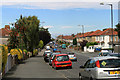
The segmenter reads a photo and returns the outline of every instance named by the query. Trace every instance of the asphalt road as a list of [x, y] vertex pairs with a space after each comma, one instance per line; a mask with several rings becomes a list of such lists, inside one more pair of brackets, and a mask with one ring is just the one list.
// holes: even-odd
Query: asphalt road
[[61, 50], [62, 53], [71, 52], [72, 52], [76, 53], [77, 61], [78, 62], [73, 61], [72, 64], [73, 68], [71, 69], [60, 69], [56, 71], [60, 73], [65, 75], [64, 76], [70, 80], [78, 80], [79, 76], [78, 77], [79, 73], [79, 69], [80, 65], [84, 65], [84, 64], [89, 57], [94, 57], [98, 55], [98, 53], [91, 53], [85, 52], [87, 53], [75, 51], [70, 49], [58, 49]]
[[73, 50], [67, 49], [59, 49], [63, 52], [61, 53], [71, 52], [71, 51], [76, 53], [76, 56], [78, 60], [77, 62], [72, 62], [73, 66], [73, 68], [71, 69], [62, 68], [58, 70], [54, 70], [50, 65], [49, 67], [49, 64], [45, 62], [42, 56], [42, 55], [44, 51], [44, 49], [37, 57], [33, 57], [26, 60], [22, 63], [16, 66], [9, 71], [3, 78], [3, 80], [44, 80], [42, 79], [47, 80], [78, 80], [79, 66], [84, 64], [87, 59], [92, 56], [97, 56], [97, 53], [81, 53]]

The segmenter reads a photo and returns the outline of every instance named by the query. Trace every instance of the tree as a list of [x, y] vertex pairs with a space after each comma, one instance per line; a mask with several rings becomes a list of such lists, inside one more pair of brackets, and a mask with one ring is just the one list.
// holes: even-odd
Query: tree
[[9, 52], [11, 49], [17, 48], [20, 43], [20, 39], [18, 37], [17, 38], [18, 34], [17, 30], [13, 27], [11, 30], [10, 36], [8, 40], [8, 44], [7, 44]]
[[82, 50], [84, 50], [84, 45], [85, 47], [88, 41], [86, 40], [82, 40], [84, 41], [80, 42], [80, 47], [81, 45]]
[[75, 37], [75, 35], [73, 34], [70, 36]]
[[73, 45], [77, 45], [77, 39], [75, 39], [77, 38], [73, 39]]
[[39, 42], [38, 48], [42, 49], [44, 45], [43, 41], [41, 39]]
[[51, 40], [51, 35], [48, 30], [48, 28], [46, 29], [42, 27], [39, 29], [39, 40], [42, 40], [44, 43], [45, 46], [48, 42], [52, 41]]
[[119, 22], [116, 26], [115, 32], [116, 31], [118, 32], [118, 36], [120, 40], [120, 24]]

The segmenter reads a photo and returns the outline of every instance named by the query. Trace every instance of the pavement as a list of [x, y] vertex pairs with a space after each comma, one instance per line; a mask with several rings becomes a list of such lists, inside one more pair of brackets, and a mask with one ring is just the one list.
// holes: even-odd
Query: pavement
[[40, 80], [46, 79], [44, 80], [49, 79], [56, 80], [60, 79], [61, 80], [61, 79], [66, 80], [65, 76], [63, 74], [59, 73], [52, 68], [47, 64], [45, 63], [43, 59], [42, 54], [44, 51], [44, 49], [42, 52], [37, 55], [39, 56], [33, 57], [32, 57], [26, 60], [22, 63], [14, 67], [4, 76], [2, 80], [28, 80], [26, 79], [30, 80], [34, 80], [38, 79], [38, 80], [42, 79]]

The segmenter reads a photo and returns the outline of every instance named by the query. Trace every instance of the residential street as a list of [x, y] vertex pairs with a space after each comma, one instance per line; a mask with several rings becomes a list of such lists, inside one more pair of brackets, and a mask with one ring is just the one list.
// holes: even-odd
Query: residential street
[[[32, 80], [39, 79], [37, 80], [42, 79], [52, 79], [54, 78], [56, 80], [60, 79], [61, 80], [61, 79], [64, 80], [74, 80], [72, 79], [76, 80], [74, 79], [78, 80], [79, 66], [83, 64], [84, 64], [84, 63], [88, 58], [88, 57], [97, 55], [95, 52], [94, 54], [88, 53], [81, 53], [75, 52], [78, 59], [78, 61], [77, 62], [73, 62], [73, 67], [72, 69], [68, 69], [64, 68], [58, 70], [54, 70], [50, 65], [49, 67], [49, 64], [45, 62], [42, 56], [44, 49], [37, 57], [33, 57], [28, 59], [29, 60], [25, 60], [22, 64], [20, 64], [15, 67], [10, 71], [6, 74], [3, 80], [25, 80], [27, 79]], [[69, 51], [69, 52], [72, 50], [67, 49], [65, 50], [59, 49], [63, 52], [61, 53], [65, 53]]]

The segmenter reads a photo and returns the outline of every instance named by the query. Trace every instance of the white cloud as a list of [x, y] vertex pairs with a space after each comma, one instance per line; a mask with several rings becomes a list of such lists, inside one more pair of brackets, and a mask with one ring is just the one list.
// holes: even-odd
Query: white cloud
[[53, 28], [55, 26], [42, 26], [45, 28]]
[[60, 28], [65, 29], [74, 28], [71, 26], [63, 26]]
[[[98, 1], [92, 0], [87, 1], [81, 0], [74, 0], [76, 1], [70, 0], [69, 1], [67, 0], [60, 1], [52, 0], [53, 1], [45, 0], [46, 1], [40, 0], [41, 1], [35, 0], [28, 0], [30, 1], [24, 0], [19, 1], [21, 0], [11, 0], [13, 1], [9, 0], [11, 1], [6, 0], [4, 1], [2, 1], [2, 5], [5, 6], [13, 6], [14, 8], [18, 8], [33, 9], [54, 9], [52, 10], [61, 9], [66, 9], [81, 8], [95, 8], [93, 9], [100, 8], [98, 9], [103, 8], [108, 8], [109, 10], [109, 7], [107, 6], [101, 7], [100, 4], [101, 0], [96, 0]], [[105, 3], [105, 4], [109, 3], [109, 2], [113, 4], [115, 9], [119, 8], [117, 7], [118, 3], [117, 4], [118, 0], [103, 0], [101, 1]]]
[[[101, 0], [89, 0], [90, 1], [86, 0], [29, 0], [29, 2], [101, 2]], [[28, 0], [4, 0], [1, 2], [28, 2]], [[120, 0], [102, 0], [104, 2], [118, 2]]]

